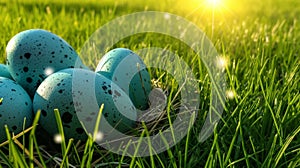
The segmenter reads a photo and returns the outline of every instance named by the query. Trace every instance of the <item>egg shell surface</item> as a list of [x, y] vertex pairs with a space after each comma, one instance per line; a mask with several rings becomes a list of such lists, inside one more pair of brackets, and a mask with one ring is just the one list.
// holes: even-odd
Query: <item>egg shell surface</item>
[[40, 29], [31, 29], [19, 33], [12, 38], [8, 43], [6, 48], [7, 64], [9, 71], [14, 80], [22, 86], [29, 94], [32, 98], [40, 83], [49, 75], [57, 71], [68, 68], [79, 67], [83, 66], [81, 61], [78, 55], [74, 49], [64, 40], [58, 36], [48, 31]]
[[58, 134], [55, 117], [53, 113], [54, 109], [58, 109], [60, 113], [66, 138], [71, 138], [85, 140], [86, 138], [86, 134], [80, 122], [82, 122], [85, 128], [89, 133], [93, 133], [100, 105], [105, 104], [100, 123], [100, 127], [103, 133], [109, 133], [114, 127], [121, 132], [125, 132], [131, 129], [135, 126], [136, 115], [134, 106], [127, 95], [116, 85], [110, 80], [103, 76], [91, 71], [76, 68], [74, 69], [67, 69], [56, 72], [45, 79], [38, 88], [33, 101], [33, 105], [34, 111], [41, 110], [40, 125], [52, 135]]
[[12, 78], [9, 71], [7, 66], [3, 64], [0, 64], [0, 77], [5, 77], [11, 79], [12, 79]]
[[16, 135], [22, 131], [23, 129], [24, 118], [26, 118], [25, 123], [25, 128], [28, 128], [32, 123], [33, 117], [32, 106], [32, 102], [29, 96], [25, 90], [19, 85], [14, 81], [10, 79], [4, 77], [0, 77], [0, 142], [2, 142], [7, 139], [6, 136], [4, 125], [7, 125], [9, 130], [15, 134]]
[[151, 91], [151, 86], [150, 75], [146, 68], [147, 68], [145, 64], [141, 58], [131, 50], [123, 48], [117, 48], [110, 51], [102, 57], [96, 69], [97, 73], [101, 74], [110, 79], [120, 87], [130, 98], [137, 109], [143, 110], [148, 108], [148, 96]]

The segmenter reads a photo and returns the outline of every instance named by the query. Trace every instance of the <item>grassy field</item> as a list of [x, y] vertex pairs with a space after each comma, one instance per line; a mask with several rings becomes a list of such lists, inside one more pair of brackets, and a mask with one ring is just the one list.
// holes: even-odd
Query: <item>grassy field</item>
[[[210, 81], [204, 68], [193, 61], [191, 52], [185, 47], [176, 47], [178, 42], [169, 43], [173, 51], [180, 53], [196, 74], [199, 81], [201, 102], [199, 114], [195, 124], [186, 138], [165, 152], [149, 157], [139, 157], [135, 158], [120, 156], [102, 149], [90, 143], [72, 144], [68, 154], [64, 149], [56, 155], [50, 152], [51, 158], [44, 149], [48, 147], [40, 146], [40, 153], [37, 152], [37, 146], [33, 147], [35, 152], [28, 155], [20, 148], [12, 143], [0, 147], [0, 165], [7, 165], [15, 167], [16, 159], [10, 153], [17, 150], [24, 162], [30, 162], [30, 158], [35, 158], [38, 163], [54, 166], [61, 159], [64, 163], [84, 167], [88, 165], [103, 167], [241, 167], [300, 167], [300, 161], [300, 83], [300, 25], [299, 21], [300, 11], [300, 1], [296, 0], [239, 0], [223, 0], [221, 7], [210, 8], [202, 0], [176, 0], [154, 1], [149, 0], [141, 1], [136, 0], [132, 1], [120, 0], [113, 1], [107, 0], [100, 1], [90, 0], [83, 2], [79, 0], [57, 1], [39, 1], [27, 0], [11, 2], [0, 0], [0, 63], [5, 63], [5, 49], [8, 42], [15, 34], [26, 29], [39, 28], [48, 30], [62, 37], [80, 53], [80, 49], [88, 38], [102, 25], [117, 17], [134, 12], [155, 10], [169, 12], [183, 17], [199, 26], [213, 42], [218, 52], [228, 60], [226, 71], [227, 89], [234, 93], [234, 97], [226, 99], [226, 109], [223, 113], [222, 117], [213, 134], [206, 141], [201, 143], [196, 140], [205, 120], [205, 115], [209, 109]], [[162, 40], [158, 36], [154, 35], [146, 38], [143, 42], [136, 42], [139, 37], [135, 36], [120, 42], [116, 45], [132, 49], [140, 48], [146, 46], [164, 46], [169, 39]], [[162, 78], [160, 82], [163, 88], [173, 87]], [[94, 67], [95, 63], [82, 57], [85, 63]], [[94, 157], [87, 157], [88, 153]], [[36, 140], [40, 137], [36, 135]]]

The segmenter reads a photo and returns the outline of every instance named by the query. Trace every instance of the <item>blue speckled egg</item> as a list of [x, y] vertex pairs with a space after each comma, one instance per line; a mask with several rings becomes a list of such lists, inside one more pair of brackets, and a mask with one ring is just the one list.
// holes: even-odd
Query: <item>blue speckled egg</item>
[[[94, 72], [82, 69], [66, 69], [57, 72], [51, 75], [44, 80], [38, 88], [34, 97], [33, 104], [34, 111], [41, 110], [40, 125], [52, 135], [59, 133], [58, 132], [55, 117], [53, 111], [57, 108], [60, 112], [66, 137], [69, 138], [79, 139], [83, 140], [86, 139], [86, 134], [80, 122], [81, 121], [86, 129], [91, 133], [93, 128], [94, 128], [100, 105], [104, 104], [103, 116], [111, 126], [122, 132], [125, 132], [135, 127], [136, 113], [134, 106], [127, 95], [116, 85], [112, 81], [101, 75]], [[109, 132], [109, 127], [104, 126], [105, 127], [104, 132]], [[104, 124], [103, 117], [100, 124]]]
[[22, 86], [29, 94], [32, 98], [40, 83], [49, 75], [55, 72], [63, 69], [76, 67], [83, 66], [76, 51], [71, 47], [68, 43], [58, 36], [52, 33], [45, 30], [37, 29], [31, 29], [19, 33], [12, 38], [9, 42], [6, 48], [7, 61], [7, 65], [10, 73], [14, 80]]
[[0, 77], [5, 77], [11, 79], [12, 79], [12, 78], [8, 69], [6, 65], [2, 64], [0, 64]]
[[33, 117], [32, 107], [32, 103], [30, 98], [26, 91], [19, 85], [14, 81], [10, 79], [4, 77], [0, 77], [0, 142], [2, 142], [8, 138], [5, 137], [7, 137], [5, 132], [4, 125], [8, 125], [9, 130], [15, 134], [15, 135], [21, 132], [23, 129], [24, 118], [26, 118], [25, 123], [25, 128], [29, 127], [32, 123]]
[[110, 51], [102, 57], [96, 69], [97, 73], [101, 74], [110, 79], [120, 87], [129, 96], [136, 108], [141, 109], [139, 110], [144, 110], [148, 108], [148, 96], [151, 91], [151, 85], [150, 76], [146, 68], [146, 66], [140, 57], [132, 51], [128, 49], [122, 48], [117, 48]]

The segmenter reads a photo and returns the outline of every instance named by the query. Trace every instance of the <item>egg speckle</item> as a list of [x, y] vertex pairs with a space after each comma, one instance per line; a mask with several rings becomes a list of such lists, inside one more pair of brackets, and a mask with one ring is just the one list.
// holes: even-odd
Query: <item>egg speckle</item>
[[[116, 85], [112, 83], [112, 81], [103, 76], [88, 70], [78, 69], [66, 69], [56, 72], [45, 79], [38, 88], [34, 97], [33, 104], [34, 112], [41, 108], [41, 114], [40, 123], [52, 136], [58, 133], [56, 122], [53, 110], [57, 108], [59, 110], [63, 125], [65, 134], [67, 138], [71, 138], [85, 140], [87, 137], [85, 131], [81, 125], [80, 121], [83, 123], [85, 128], [89, 131], [95, 127], [95, 120], [98, 114], [100, 105], [104, 104], [103, 114], [108, 123], [120, 131], [125, 132], [131, 129], [135, 126], [136, 115], [134, 106], [127, 95]], [[120, 111], [128, 114], [124, 116]], [[109, 129], [104, 129], [104, 131], [109, 131]], [[109, 127], [103, 126], [103, 127], [107, 128]]]
[[120, 87], [129, 96], [136, 108], [143, 110], [148, 109], [148, 96], [151, 90], [151, 85], [150, 76], [148, 72], [145, 64], [139, 56], [132, 51], [128, 49], [122, 48], [118, 48], [110, 51], [102, 57], [96, 69], [97, 73], [101, 74], [110, 79]]
[[19, 133], [23, 130], [23, 126], [24, 118], [26, 118], [25, 123], [25, 128], [28, 128], [32, 123], [33, 116], [32, 107], [32, 103], [30, 98], [26, 91], [19, 85], [14, 81], [10, 79], [4, 77], [0, 77], [0, 132], [0, 142], [5, 141], [7, 136], [5, 132], [4, 125], [8, 125], [9, 130], [15, 134], [15, 135]]
[[12, 38], [9, 42], [6, 49], [7, 61], [7, 65], [13, 79], [19, 83], [29, 94], [31, 96], [33, 96], [37, 88], [44, 79], [49, 75], [57, 71], [67, 68], [84, 67], [81, 62], [76, 52], [68, 43], [58, 36], [52, 33], [45, 30], [37, 29], [31, 29], [19, 33]]

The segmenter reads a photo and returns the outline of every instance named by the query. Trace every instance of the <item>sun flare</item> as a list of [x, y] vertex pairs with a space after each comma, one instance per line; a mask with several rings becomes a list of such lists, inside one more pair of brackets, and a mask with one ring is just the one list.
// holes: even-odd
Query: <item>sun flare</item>
[[221, 2], [221, 0], [206, 0], [207, 5], [212, 6], [210, 7], [215, 7], [220, 6]]

